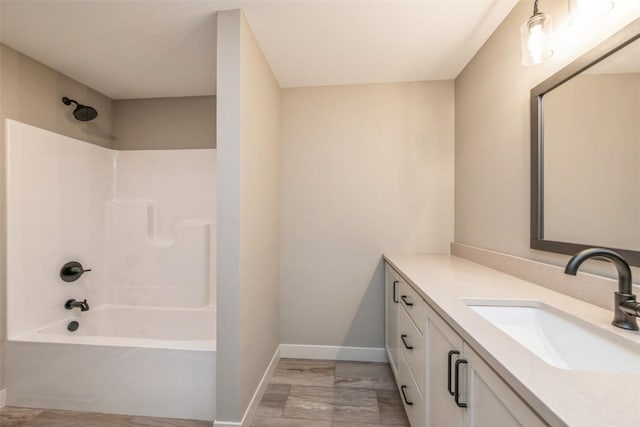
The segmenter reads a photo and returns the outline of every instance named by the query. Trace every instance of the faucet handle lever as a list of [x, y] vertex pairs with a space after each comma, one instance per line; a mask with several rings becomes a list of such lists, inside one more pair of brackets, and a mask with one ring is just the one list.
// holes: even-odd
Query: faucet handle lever
[[68, 282], [72, 282], [77, 280], [86, 272], [90, 272], [92, 269], [84, 269], [81, 263], [76, 261], [72, 261], [64, 264], [60, 271], [60, 277], [63, 281]]
[[622, 294], [618, 292], [615, 292], [614, 305], [614, 319], [612, 322], [613, 325], [624, 329], [635, 331], [639, 331], [639, 329], [636, 317], [640, 317], [640, 304], [636, 300], [636, 296], [632, 294]]

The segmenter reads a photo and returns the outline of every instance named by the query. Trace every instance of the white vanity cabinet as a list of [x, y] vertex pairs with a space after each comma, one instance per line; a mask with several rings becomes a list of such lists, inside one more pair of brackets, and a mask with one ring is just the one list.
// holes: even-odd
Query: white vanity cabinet
[[412, 427], [491, 427], [542, 426], [546, 425], [475, 352], [419, 295], [391, 266], [386, 264], [386, 327], [387, 351], [408, 417]]

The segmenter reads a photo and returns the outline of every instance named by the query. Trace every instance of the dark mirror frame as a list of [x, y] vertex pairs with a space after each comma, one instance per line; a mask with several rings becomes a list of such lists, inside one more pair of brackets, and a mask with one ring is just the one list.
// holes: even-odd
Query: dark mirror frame
[[[544, 239], [544, 182], [543, 155], [544, 151], [543, 130], [543, 111], [544, 95], [567, 81], [631, 43], [640, 38], [640, 19], [637, 19], [596, 47], [574, 61], [535, 87], [531, 91], [530, 107], [531, 121], [531, 205], [530, 228], [530, 248], [562, 254], [571, 255], [590, 247], [602, 247], [595, 242], [591, 244], [581, 244], [570, 242], [553, 241]], [[640, 266], [640, 251], [606, 247], [621, 254], [631, 265]]]

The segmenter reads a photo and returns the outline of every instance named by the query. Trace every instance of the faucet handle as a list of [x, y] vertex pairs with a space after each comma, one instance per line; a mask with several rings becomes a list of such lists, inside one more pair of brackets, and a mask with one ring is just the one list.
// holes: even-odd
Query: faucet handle
[[631, 294], [622, 294], [618, 292], [615, 292], [614, 305], [614, 319], [612, 322], [613, 325], [626, 330], [637, 331], [640, 329], [636, 318], [640, 316], [640, 305], [636, 300], [636, 296]]
[[81, 263], [75, 261], [71, 261], [64, 264], [60, 271], [60, 277], [63, 281], [68, 282], [72, 282], [77, 280], [86, 272], [92, 271], [89, 269], [84, 269]]

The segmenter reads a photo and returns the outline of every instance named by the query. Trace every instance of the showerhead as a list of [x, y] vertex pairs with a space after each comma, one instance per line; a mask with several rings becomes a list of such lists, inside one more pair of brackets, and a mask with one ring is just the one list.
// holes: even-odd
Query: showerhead
[[81, 105], [78, 105], [76, 109], [72, 112], [75, 118], [80, 121], [89, 121], [93, 120], [97, 117], [98, 113], [93, 107]]
[[92, 107], [79, 104], [78, 102], [67, 97], [63, 97], [62, 102], [66, 105], [71, 105], [71, 103], [75, 103], [76, 107], [73, 112], [75, 118], [80, 121], [90, 121], [94, 119], [98, 116], [98, 112]]

